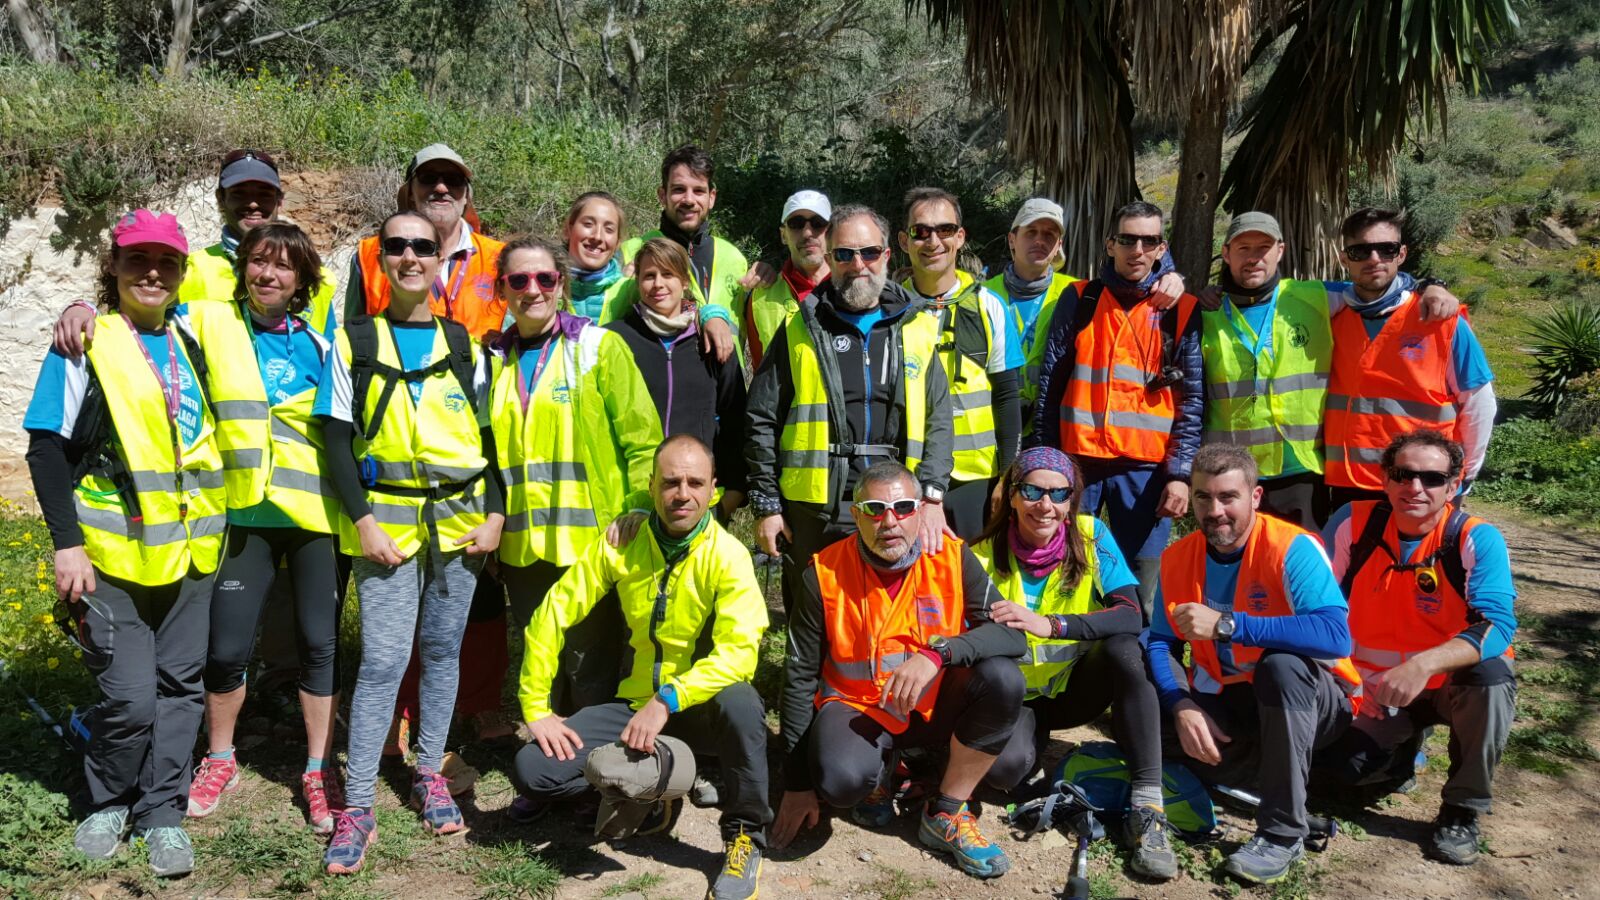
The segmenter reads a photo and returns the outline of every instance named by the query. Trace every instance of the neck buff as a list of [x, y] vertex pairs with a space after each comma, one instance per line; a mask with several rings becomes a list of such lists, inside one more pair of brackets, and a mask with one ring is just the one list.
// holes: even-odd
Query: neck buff
[[617, 257], [613, 256], [606, 265], [596, 270], [589, 270], [574, 266], [569, 269], [570, 283], [573, 300], [582, 301], [604, 292], [622, 278], [622, 267]]
[[689, 533], [681, 537], [673, 537], [667, 534], [658, 514], [652, 511], [649, 517], [649, 522], [652, 532], [668, 563], [675, 563], [685, 555], [693, 542], [707, 527], [711, 519], [709, 513], [703, 514], [700, 520]]
[[1406, 292], [1416, 290], [1416, 280], [1407, 272], [1399, 272], [1384, 294], [1371, 301], [1363, 300], [1352, 290], [1345, 295], [1346, 305], [1355, 310], [1365, 319], [1381, 319], [1393, 312]]
[[711, 293], [710, 279], [713, 269], [715, 250], [715, 241], [711, 238], [709, 220], [705, 221], [693, 232], [686, 232], [669, 219], [663, 211], [659, 227], [662, 235], [685, 247], [690, 256], [694, 275], [703, 296], [709, 297]]
[[876, 555], [867, 545], [864, 539], [857, 533], [856, 545], [861, 559], [871, 568], [879, 572], [888, 573], [900, 573], [909, 569], [922, 554], [920, 538], [913, 541], [907, 552], [900, 560], [893, 562], [884, 559]]
[[1281, 280], [1281, 275], [1276, 273], [1259, 287], [1252, 289], [1247, 289], [1240, 286], [1234, 280], [1229, 270], [1224, 266], [1219, 283], [1219, 288], [1237, 302], [1241, 300], [1246, 301], [1239, 305], [1252, 305], [1273, 292]]
[[685, 231], [681, 228], [664, 213], [660, 216], [659, 229], [664, 236], [683, 246], [692, 253], [695, 249], [709, 234], [709, 221], [704, 221], [692, 232]]
[[685, 298], [677, 313], [671, 316], [662, 315], [641, 302], [635, 304], [635, 308], [649, 330], [658, 336], [664, 338], [673, 338], [678, 336], [695, 323], [697, 311], [697, 306], [693, 301]]
[[792, 259], [786, 259], [780, 270], [781, 275], [797, 298], [803, 298], [814, 290], [818, 282], [793, 263]]
[[[1064, 560], [1067, 534], [1074, 527], [1072, 522], [1064, 522], [1044, 547], [1033, 548], [1024, 541], [1014, 520], [1008, 530], [1008, 544], [1014, 559], [1032, 577], [1046, 576]], [[1056, 472], [1067, 478], [1069, 486], [1077, 487], [1077, 480], [1071, 460], [1063, 451], [1047, 446], [1039, 446], [1021, 452], [1014, 461], [1010, 475], [1010, 484], [1019, 484], [1033, 471], [1044, 470]]]
[[1008, 296], [1012, 299], [1030, 299], [1045, 294], [1054, 276], [1054, 272], [1047, 267], [1045, 273], [1038, 279], [1031, 281], [1025, 280], [1015, 272], [1014, 265], [1008, 264], [1003, 273], [1003, 283]]
[[242, 241], [242, 236], [229, 227], [225, 225], [222, 230], [220, 243], [226, 256], [231, 260], [237, 256], [238, 249]]
[[1125, 278], [1118, 273], [1112, 260], [1108, 258], [1102, 264], [1099, 279], [1117, 300], [1137, 300], [1147, 296], [1151, 288], [1163, 273], [1163, 266], [1161, 260], [1156, 263], [1142, 280], [1135, 282]]

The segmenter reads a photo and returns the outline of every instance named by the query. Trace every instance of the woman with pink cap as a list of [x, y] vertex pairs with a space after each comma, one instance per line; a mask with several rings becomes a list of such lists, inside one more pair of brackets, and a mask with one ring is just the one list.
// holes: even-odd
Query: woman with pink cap
[[53, 350], [46, 356], [23, 426], [30, 432], [29, 463], [37, 496], [55, 546], [56, 590], [65, 609], [60, 617], [100, 686], [102, 698], [85, 719], [90, 738], [83, 762], [91, 813], [75, 832], [75, 847], [91, 859], [111, 858], [131, 829], [145, 840], [151, 867], [158, 876], [182, 875], [193, 869], [193, 848], [182, 826], [188, 801], [191, 756], [201, 719], [212, 585], [222, 549], [227, 500], [214, 416], [204, 390], [206, 362], [183, 320], [171, 314], [186, 268], [188, 244], [175, 216], [138, 209], [119, 218], [102, 275], [96, 338], [86, 355], [73, 360]]

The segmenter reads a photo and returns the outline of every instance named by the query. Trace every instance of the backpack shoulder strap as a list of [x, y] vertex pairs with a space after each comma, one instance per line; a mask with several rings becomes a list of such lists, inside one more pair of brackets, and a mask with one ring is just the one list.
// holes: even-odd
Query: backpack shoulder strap
[[1355, 579], [1368, 560], [1381, 543], [1392, 511], [1388, 502], [1384, 500], [1376, 503], [1370, 512], [1364, 528], [1352, 545], [1349, 562], [1340, 583], [1341, 590], [1348, 600]]
[[441, 321], [449, 354], [449, 366], [456, 378], [474, 413], [478, 411], [478, 399], [475, 388], [475, 362], [472, 339], [464, 326], [454, 320], [445, 319]]
[[370, 441], [376, 429], [369, 433], [363, 421], [366, 404], [366, 398], [378, 365], [378, 340], [376, 324], [371, 316], [364, 314], [350, 317], [346, 322], [345, 327], [351, 353], [349, 368], [352, 386], [352, 415], [356, 430]]
[[1464, 600], [1467, 595], [1467, 573], [1461, 554], [1461, 538], [1470, 519], [1469, 515], [1459, 507], [1455, 507], [1450, 514], [1438, 553], [1439, 564], [1446, 579], [1459, 596]]

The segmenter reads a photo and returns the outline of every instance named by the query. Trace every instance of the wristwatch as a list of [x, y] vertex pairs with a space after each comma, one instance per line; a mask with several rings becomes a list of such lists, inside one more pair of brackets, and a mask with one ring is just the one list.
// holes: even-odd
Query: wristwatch
[[679, 709], [679, 703], [677, 690], [675, 686], [671, 684], [663, 684], [658, 690], [656, 695], [668, 709], [669, 713], [676, 713]]
[[925, 502], [937, 504], [941, 504], [944, 500], [945, 492], [938, 488], [931, 485], [924, 485], [922, 489], [922, 497]]
[[947, 666], [951, 665], [951, 649], [945, 637], [941, 636], [936, 636], [929, 642], [929, 649], [931, 649], [939, 655], [942, 666]]
[[1222, 613], [1216, 625], [1216, 631], [1217, 639], [1223, 641], [1231, 641], [1235, 631], [1235, 621], [1233, 613], [1230, 611]]

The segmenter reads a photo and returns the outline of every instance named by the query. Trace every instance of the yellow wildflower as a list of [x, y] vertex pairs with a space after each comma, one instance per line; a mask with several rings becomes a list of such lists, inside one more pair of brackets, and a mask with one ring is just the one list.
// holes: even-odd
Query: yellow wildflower
[[60, 664], [59, 658], [51, 656], [47, 660], [47, 668], [50, 670], [54, 670], [58, 668]]
[[55, 620], [52, 614], [44, 613], [36, 617], [36, 622], [43, 625], [53, 624]]

